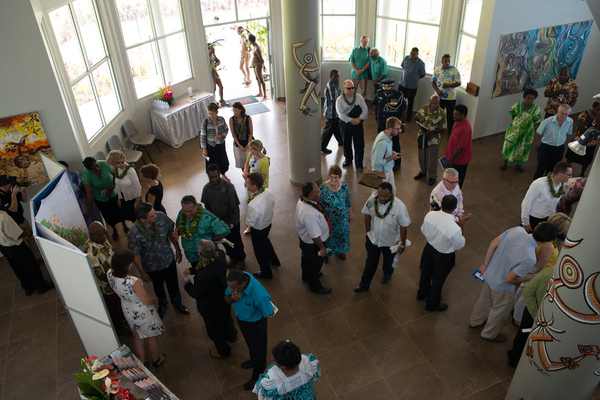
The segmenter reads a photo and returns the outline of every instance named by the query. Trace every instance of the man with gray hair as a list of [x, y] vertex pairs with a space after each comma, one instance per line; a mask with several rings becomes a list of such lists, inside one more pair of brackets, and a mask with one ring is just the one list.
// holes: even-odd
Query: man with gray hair
[[417, 137], [418, 147], [418, 157], [420, 169], [418, 173], [414, 176], [415, 181], [427, 175], [429, 176], [427, 183], [429, 185], [434, 185], [437, 178], [437, 169], [439, 149], [441, 134], [447, 128], [446, 116], [445, 112], [440, 106], [440, 97], [435, 94], [430, 97], [428, 104], [420, 107], [415, 115], [414, 120], [419, 132]]
[[432, 191], [430, 195], [430, 204], [432, 209], [436, 210], [440, 210], [444, 196], [453, 195], [457, 200], [457, 207], [453, 210], [452, 215], [456, 223], [462, 226], [466, 220], [471, 217], [471, 213], [464, 215], [463, 198], [462, 192], [458, 184], [459, 180], [459, 175], [457, 170], [453, 168], [447, 168], [443, 174], [443, 179]]
[[369, 57], [371, 58], [370, 65], [371, 70], [372, 82], [374, 86], [374, 94], [380, 89], [380, 82], [388, 77], [387, 61], [382, 57], [381, 57], [378, 49], [374, 48], [369, 52]]
[[537, 163], [537, 168], [534, 176], [534, 180], [553, 171], [555, 165], [562, 160], [564, 153], [564, 144], [568, 135], [572, 135], [573, 120], [568, 116], [571, 111], [571, 107], [567, 104], [561, 104], [558, 108], [557, 114], [544, 120], [537, 129], [536, 133], [541, 136], [541, 144], [538, 148]]
[[[360, 40], [360, 45], [353, 49], [349, 58], [351, 66], [351, 78], [352, 86], [360, 86], [361, 90], [361, 95], [364, 96], [367, 88], [368, 73], [366, 72], [370, 66], [370, 62], [371, 60], [369, 56], [370, 52], [370, 48], [368, 47], [369, 41], [369, 36], [363, 35]], [[356, 88], [356, 93], [358, 93], [358, 88]]]

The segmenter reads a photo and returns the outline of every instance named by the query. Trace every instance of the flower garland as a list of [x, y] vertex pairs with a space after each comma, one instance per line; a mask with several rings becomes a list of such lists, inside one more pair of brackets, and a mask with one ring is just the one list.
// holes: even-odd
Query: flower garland
[[237, 119], [238, 118], [234, 116], [233, 120], [234, 122], [234, 129], [237, 137], [240, 138], [246, 138], [243, 135], [245, 131], [245, 121], [247, 117], [248, 116], [244, 117], [241, 124], [238, 124]]
[[384, 219], [391, 211], [394, 201], [394, 197], [393, 195], [388, 205], [386, 210], [383, 215], [379, 213], [378, 207], [379, 201], [377, 197], [375, 199], [375, 205], [374, 203], [375, 209], [375, 215], [379, 218]]
[[156, 240], [159, 236], [159, 228], [157, 222], [153, 222], [151, 226], [152, 226], [154, 231], [152, 236], [149, 235], [145, 229], [144, 225], [139, 221], [141, 220], [137, 220], [135, 223], [138, 229], [147, 240], [151, 240], [152, 241]]
[[303, 196], [301, 196], [300, 199], [302, 202], [311, 206], [321, 213], [322, 213], [328, 225], [330, 235], [332, 232], [332, 227], [330, 219], [325, 209], [322, 204], [318, 201], [315, 202], [309, 201]]
[[120, 174], [117, 172], [115, 176], [116, 176], [117, 179], [122, 179], [126, 176], [128, 171], [130, 168], [134, 168], [136, 166], [133, 164], [128, 164], [126, 168], [125, 168], [121, 174]]
[[345, 102], [349, 105], [351, 106], [355, 104], [357, 96], [356, 97], [356, 92], [354, 92], [352, 102], [350, 102], [344, 92], [343, 95], [342, 93]]
[[564, 192], [564, 182], [562, 183], [558, 192], [558, 194], [555, 190], [554, 187], [554, 183], [552, 178], [552, 174], [550, 171], [547, 176], [549, 187], [553, 197], [556, 198], [561, 197]]
[[204, 268], [215, 261], [218, 257], [219, 256], [219, 252], [220, 251], [216, 250], [214, 255], [206, 262], [204, 262], [201, 258], [200, 260], [196, 267], [197, 268]]
[[203, 212], [203, 208], [198, 205], [198, 209], [194, 217], [191, 222], [188, 230], [185, 229], [186, 219], [187, 219], [184, 215], [180, 216], [180, 220], [178, 228], [178, 233], [183, 239], [187, 239], [191, 237], [195, 232], [197, 228], [200, 219]]
[[265, 187], [263, 186], [256, 192], [250, 195], [247, 200], [247, 204], [248, 204], [257, 196], [265, 191]]

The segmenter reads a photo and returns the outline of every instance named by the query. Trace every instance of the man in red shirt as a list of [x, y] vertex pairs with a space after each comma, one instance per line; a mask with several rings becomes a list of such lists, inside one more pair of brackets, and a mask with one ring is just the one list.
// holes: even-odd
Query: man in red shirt
[[459, 173], [459, 185], [462, 189], [468, 165], [472, 158], [471, 144], [472, 134], [472, 128], [467, 118], [468, 108], [464, 105], [458, 105], [454, 107], [453, 116], [455, 121], [444, 155], [447, 160], [444, 168], [454, 167]]

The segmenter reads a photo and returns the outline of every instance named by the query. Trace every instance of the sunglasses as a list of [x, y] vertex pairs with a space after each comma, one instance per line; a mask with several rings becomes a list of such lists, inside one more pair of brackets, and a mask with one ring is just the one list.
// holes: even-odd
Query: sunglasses
[[344, 87], [344, 89], [349, 90], [354, 90], [354, 87]]

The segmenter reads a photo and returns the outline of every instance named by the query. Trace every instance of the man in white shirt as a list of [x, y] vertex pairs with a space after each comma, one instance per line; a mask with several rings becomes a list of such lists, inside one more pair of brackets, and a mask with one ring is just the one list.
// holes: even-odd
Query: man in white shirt
[[[459, 182], [459, 174], [457, 170], [453, 168], [448, 168], [444, 170], [442, 181], [432, 190], [430, 197], [430, 205], [435, 209], [439, 210], [441, 207], [442, 199], [447, 195], [453, 195], [457, 200], [457, 207], [453, 210], [452, 214], [456, 223], [463, 224], [464, 220], [470, 218], [471, 214], [464, 214], [463, 201], [463, 197], [462, 192], [458, 184]], [[437, 203], [437, 207], [433, 206]]]
[[[367, 119], [369, 111], [363, 97], [357, 94], [352, 80], [346, 80], [343, 84], [343, 94], [336, 99], [336, 108], [339, 118], [340, 132], [343, 138], [344, 153], [345, 159], [342, 166], [346, 167], [352, 164], [353, 158], [355, 163], [356, 168], [361, 172], [363, 171], [364, 143], [364, 136], [363, 121]], [[352, 144], [354, 141], [354, 158], [352, 151]]]
[[564, 185], [572, 175], [572, 169], [571, 165], [565, 162], [558, 162], [555, 166], [551, 177], [544, 176], [537, 179], [531, 184], [522, 202], [521, 209], [521, 221], [523, 226], [527, 232], [532, 232], [539, 223], [547, 220], [550, 215], [556, 212], [556, 207], [564, 191]]
[[426, 299], [426, 311], [445, 311], [449, 306], [441, 302], [441, 293], [444, 282], [455, 264], [455, 252], [465, 246], [465, 239], [462, 234], [462, 225], [457, 224], [454, 220], [453, 213], [457, 206], [457, 198], [452, 195], [447, 195], [442, 198], [441, 211], [430, 211], [425, 217], [421, 230], [427, 241], [421, 257], [420, 265], [421, 273], [417, 300]]
[[386, 129], [378, 134], [374, 142], [371, 153], [371, 164], [374, 171], [383, 172], [385, 176], [384, 182], [389, 182], [392, 186], [394, 195], [396, 193], [396, 189], [393, 168], [396, 160], [400, 159], [401, 155], [399, 152], [393, 151], [392, 137], [398, 136], [402, 129], [402, 123], [397, 117], [389, 117], [386, 122]]
[[270, 189], [263, 187], [263, 177], [258, 173], [250, 173], [246, 180], [246, 187], [251, 194], [248, 199], [246, 222], [247, 226], [251, 228], [251, 239], [256, 259], [260, 267], [260, 271], [256, 271], [253, 275], [257, 278], [269, 279], [273, 278], [271, 266], [278, 267], [281, 265], [268, 236], [271, 228], [275, 203], [275, 198]]
[[312, 182], [306, 182], [302, 188], [302, 195], [298, 202], [296, 207], [295, 222], [299, 237], [300, 246], [302, 253], [301, 257], [302, 281], [309, 281], [309, 290], [314, 293], [325, 294], [331, 293], [331, 289], [326, 287], [321, 284], [319, 277], [321, 270], [327, 251], [324, 243], [329, 237], [331, 233], [330, 223], [326, 217], [326, 213], [322, 204], [318, 201], [320, 197], [320, 191], [318, 186]]
[[[383, 253], [383, 273], [382, 284], [387, 284], [390, 280], [393, 272], [392, 263], [395, 254], [401, 255], [406, 247], [407, 228], [410, 224], [410, 219], [405, 204], [394, 196], [391, 184], [383, 181], [379, 186], [377, 194], [369, 197], [361, 211], [365, 216], [367, 258], [365, 263], [365, 267], [359, 285], [352, 290], [356, 293], [368, 290], [378, 265], [380, 256]], [[399, 244], [398, 252], [393, 253], [389, 247]]]

